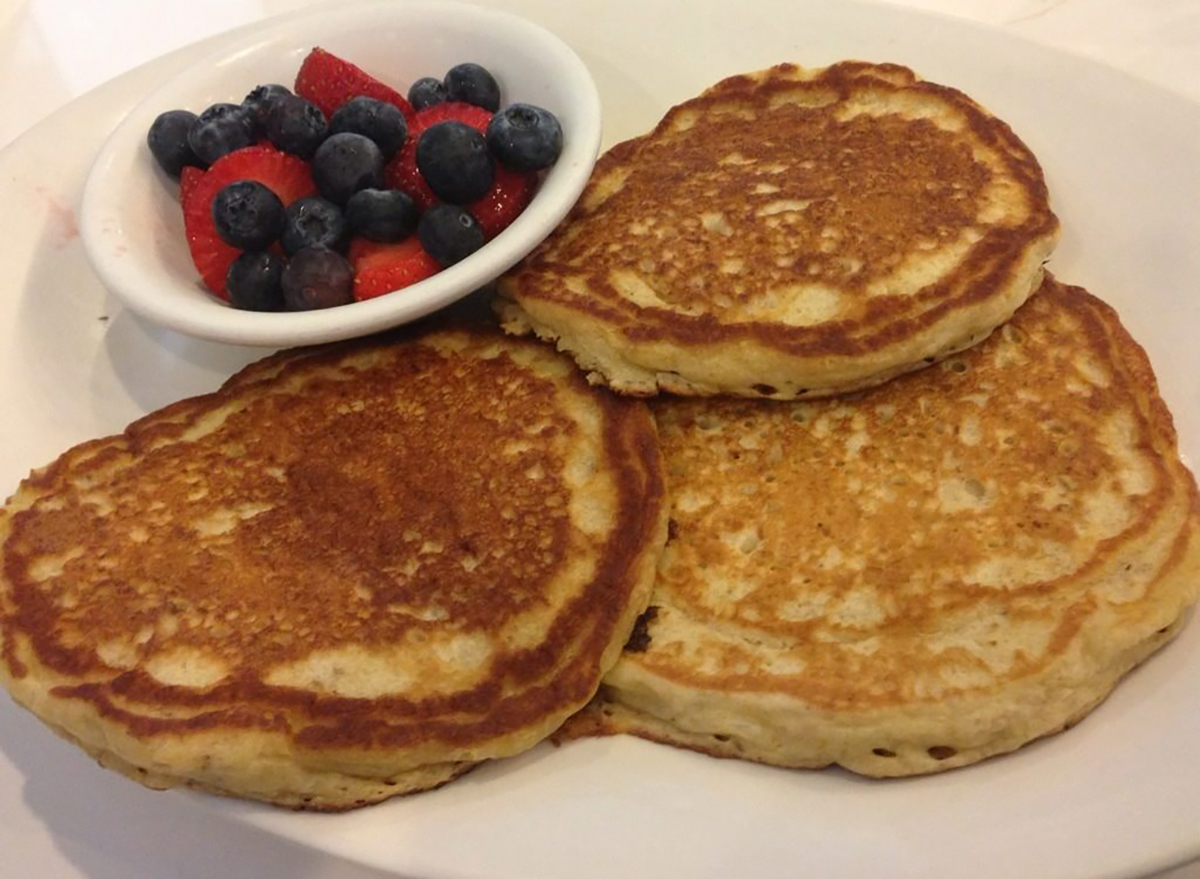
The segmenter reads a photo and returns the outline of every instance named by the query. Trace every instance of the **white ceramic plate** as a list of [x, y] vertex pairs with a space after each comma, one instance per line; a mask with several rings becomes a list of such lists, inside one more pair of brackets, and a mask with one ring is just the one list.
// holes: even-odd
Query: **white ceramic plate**
[[[339, 816], [305, 815], [186, 794], [152, 794], [99, 769], [11, 707], [0, 707], [0, 780], [15, 780], [20, 797], [0, 785], [0, 816], [17, 825], [68, 837], [89, 823], [75, 803], [94, 800], [119, 811], [112, 824], [160, 828], [192, 821], [200, 809], [397, 874], [425, 879], [608, 879], [612, 877], [963, 877], [1110, 877], [1144, 875], [1200, 855], [1200, 624], [1131, 676], [1088, 720], [1072, 731], [978, 766], [930, 778], [874, 783], [838, 771], [794, 772], [707, 758], [630, 739], [586, 741], [485, 766], [442, 790]], [[1194, 237], [1200, 194], [1200, 108], [1100, 66], [955, 20], [838, 0], [730, 4], [723, 0], [696, 0], [687, 6], [611, 0], [587, 10], [551, 0], [513, 0], [507, 5], [564, 37], [590, 67], [601, 89], [608, 143], [646, 129], [666, 108], [724, 75], [787, 59], [815, 65], [852, 56], [908, 63], [928, 77], [961, 87], [1009, 121], [1043, 161], [1065, 233], [1053, 269], [1113, 303], [1152, 356], [1190, 461], [1200, 460], [1200, 298], [1194, 295], [1200, 260]], [[191, 340], [143, 322], [107, 298], [71, 234], [71, 211], [101, 136], [150, 88], [189, 59], [185, 52], [136, 71], [57, 114], [0, 156], [0, 182], [7, 208], [0, 216], [0, 268], [0, 406], [9, 426], [0, 436], [0, 484], [8, 485], [76, 441], [118, 429], [133, 417], [183, 396], [213, 388], [253, 352]]]
[[[274, 23], [222, 41], [222, 47], [145, 97], [105, 142], [86, 184], [79, 225], [94, 271], [128, 307], [166, 327], [206, 339], [250, 345], [294, 346], [332, 341], [367, 334], [412, 321], [463, 297], [493, 280], [533, 249], [571, 209], [591, 172], [601, 137], [600, 105], [594, 82], [576, 55], [552, 34], [520, 17], [455, 3], [427, 2], [375, 2], [327, 6], [276, 19]], [[217, 299], [202, 286], [188, 254], [176, 183], [158, 171], [146, 145], [146, 133], [159, 113], [179, 107], [197, 112], [218, 101], [238, 101], [259, 82], [291, 83], [312, 46], [319, 46], [366, 69], [402, 91], [421, 75], [440, 75], [463, 59], [483, 64], [500, 79], [505, 103], [524, 100], [554, 112], [563, 126], [564, 148], [556, 164], [545, 175], [532, 202], [511, 225], [477, 253], [396, 295], [386, 295], [332, 309], [268, 314], [238, 310]]]

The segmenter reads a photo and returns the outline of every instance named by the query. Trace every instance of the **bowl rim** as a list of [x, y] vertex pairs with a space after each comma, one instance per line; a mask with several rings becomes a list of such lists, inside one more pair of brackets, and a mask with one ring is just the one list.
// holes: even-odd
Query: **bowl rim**
[[[312, 8], [269, 18], [229, 34], [228, 41], [142, 98], [108, 135], [87, 175], [79, 215], [79, 229], [88, 261], [104, 286], [133, 311], [155, 323], [190, 336], [236, 344], [278, 347], [321, 343], [365, 335], [419, 319], [466, 296], [494, 280], [538, 245], [563, 219], [581, 194], [599, 153], [602, 125], [600, 96], [591, 73], [576, 53], [559, 37], [542, 26], [512, 13], [463, 3], [434, 0], [357, 0], [351, 3]], [[233, 308], [200, 286], [198, 277], [165, 276], [161, 265], [137, 257], [136, 238], [127, 232], [121, 217], [129, 216], [130, 206], [120, 198], [128, 170], [121, 166], [133, 150], [145, 151], [145, 173], [161, 174], [145, 147], [145, 130], [181, 90], [200, 88], [207, 77], [220, 76], [219, 66], [257, 52], [279, 50], [285, 42], [321, 43], [306, 35], [322, 24], [337, 30], [352, 32], [377, 16], [386, 16], [392, 22], [439, 20], [475, 30], [519, 36], [540, 56], [564, 78], [572, 95], [572, 126], [558, 162], [543, 181], [532, 203], [509, 227], [472, 256], [404, 290], [404, 296], [385, 295], [333, 308], [313, 311], [261, 313]]]

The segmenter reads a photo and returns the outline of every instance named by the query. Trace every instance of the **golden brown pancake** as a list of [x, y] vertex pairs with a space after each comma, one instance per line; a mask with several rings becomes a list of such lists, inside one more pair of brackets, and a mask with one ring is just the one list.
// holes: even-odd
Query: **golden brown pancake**
[[465, 326], [280, 354], [247, 368], [217, 393], [180, 402], [135, 422], [123, 434], [82, 444], [26, 479], [0, 515], [3, 574], [0, 583], [1, 678], [17, 701], [105, 764], [155, 787], [182, 785], [300, 808], [343, 809], [442, 784], [480, 761], [517, 753], [540, 741], [591, 697], [645, 605], [666, 530], [662, 478], [653, 422], [645, 407], [588, 387], [568, 360], [540, 345]]
[[625, 394], [735, 395], [784, 399], [819, 397], [874, 385], [974, 344], [1006, 320], [1036, 287], [1059, 232], [1038, 162], [1007, 125], [959, 91], [923, 80], [899, 65], [846, 62], [815, 71], [787, 64], [726, 80], [671, 110], [650, 134], [614, 147], [600, 159], [576, 209], [555, 233], [500, 282], [499, 310], [506, 330], [554, 340], [597, 381]]
[[663, 400], [655, 404], [672, 506], [669, 539], [648, 611], [576, 732], [625, 731], [719, 755], [794, 767], [841, 766], [874, 777], [943, 771], [1011, 750], [1076, 722], [1104, 698], [1124, 674], [1172, 638], [1200, 591], [1200, 535], [1195, 481], [1177, 456], [1175, 431], [1144, 353], [1121, 326], [1115, 312], [1083, 290], [1048, 281], [1009, 323], [971, 351], [853, 398], [793, 404], [731, 400]]

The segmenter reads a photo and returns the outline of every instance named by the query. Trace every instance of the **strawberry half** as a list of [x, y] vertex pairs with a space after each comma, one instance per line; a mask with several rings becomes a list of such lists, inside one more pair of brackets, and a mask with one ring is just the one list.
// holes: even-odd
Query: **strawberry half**
[[433, 105], [416, 112], [412, 122], [418, 135], [434, 124], [445, 121], [460, 121], [472, 126], [482, 134], [486, 134], [486, 130], [493, 114], [484, 108], [463, 102], [448, 101]]
[[[444, 102], [416, 112], [410, 123], [409, 136], [404, 146], [385, 169], [387, 186], [407, 192], [422, 211], [434, 205], [438, 200], [426, 183], [416, 166], [416, 145], [421, 133], [435, 123], [452, 120], [464, 122], [485, 135], [492, 114], [483, 108], [460, 102]], [[493, 185], [484, 197], [466, 206], [479, 222], [486, 239], [490, 240], [511, 223], [528, 204], [536, 188], [537, 176], [536, 172], [515, 172], [497, 163]]]
[[538, 177], [537, 172], [518, 172], [496, 163], [493, 186], [482, 198], [465, 206], [479, 223], [484, 233], [485, 240], [491, 240], [513, 222], [530, 202], [536, 190]]
[[268, 186], [286, 206], [296, 199], [316, 193], [308, 163], [270, 147], [250, 146], [230, 153], [216, 161], [204, 173], [187, 167], [181, 174], [181, 199], [186, 235], [193, 262], [206, 286], [223, 299], [228, 299], [224, 278], [230, 265], [241, 251], [225, 243], [217, 234], [211, 215], [211, 203], [218, 192], [229, 183], [240, 180], [253, 180]]
[[385, 169], [385, 179], [389, 187], [402, 190], [412, 197], [422, 212], [437, 203], [437, 198], [429, 188], [416, 166], [416, 146], [421, 133], [434, 124], [445, 121], [460, 121], [472, 126], [482, 134], [486, 134], [486, 130], [492, 114], [483, 108], [460, 102], [443, 102], [416, 112], [409, 122], [409, 133], [404, 145]]
[[430, 189], [417, 168], [415, 155], [416, 149], [416, 137], [410, 128], [410, 134], [401, 149], [385, 168], [385, 183], [389, 188], [398, 189], [408, 194], [414, 201], [419, 210], [423, 212], [437, 202], [437, 198]]
[[412, 120], [414, 112], [410, 104], [401, 94], [368, 74], [360, 68], [318, 47], [311, 50], [303, 62], [297, 75], [294, 88], [296, 94], [314, 103], [328, 117], [340, 106], [353, 97], [366, 96], [394, 105], [402, 111], [407, 119]]
[[365, 300], [409, 286], [435, 274], [441, 269], [438, 263], [425, 251], [416, 235], [411, 235], [399, 243], [377, 243], [357, 238], [352, 241], [349, 250], [349, 260], [355, 271], [354, 294], [356, 300]]
[[180, 199], [181, 203], [190, 197], [190, 193], [204, 176], [205, 170], [195, 166], [186, 166], [181, 170], [180, 177]]

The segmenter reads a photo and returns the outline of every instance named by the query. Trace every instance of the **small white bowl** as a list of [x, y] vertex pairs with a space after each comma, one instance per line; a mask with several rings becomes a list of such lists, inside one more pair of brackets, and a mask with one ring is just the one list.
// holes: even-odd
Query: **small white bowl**
[[[601, 136], [600, 100], [594, 81], [579, 57], [553, 34], [521, 18], [487, 9], [445, 2], [372, 2], [329, 6], [265, 22], [233, 37], [222, 50], [169, 82], [140, 102], [106, 141], [87, 179], [80, 217], [81, 233], [89, 259], [101, 281], [133, 310], [158, 323], [193, 336], [243, 345], [286, 346], [314, 344], [362, 335], [412, 321], [468, 295], [509, 269], [552, 231], [576, 201], [595, 163]], [[405, 289], [362, 302], [309, 312], [259, 313], [235, 309], [205, 290], [186, 246], [177, 183], [161, 172], [146, 146], [146, 133], [157, 114], [177, 107], [198, 112], [217, 101], [239, 102], [256, 84], [274, 82], [291, 85], [305, 55], [317, 45], [361, 67], [403, 93], [420, 76], [441, 77], [452, 65], [469, 60], [486, 66], [500, 82], [503, 103], [518, 101], [540, 105], [556, 114], [565, 132], [562, 155], [546, 176], [530, 205], [507, 229], [467, 259]]]

